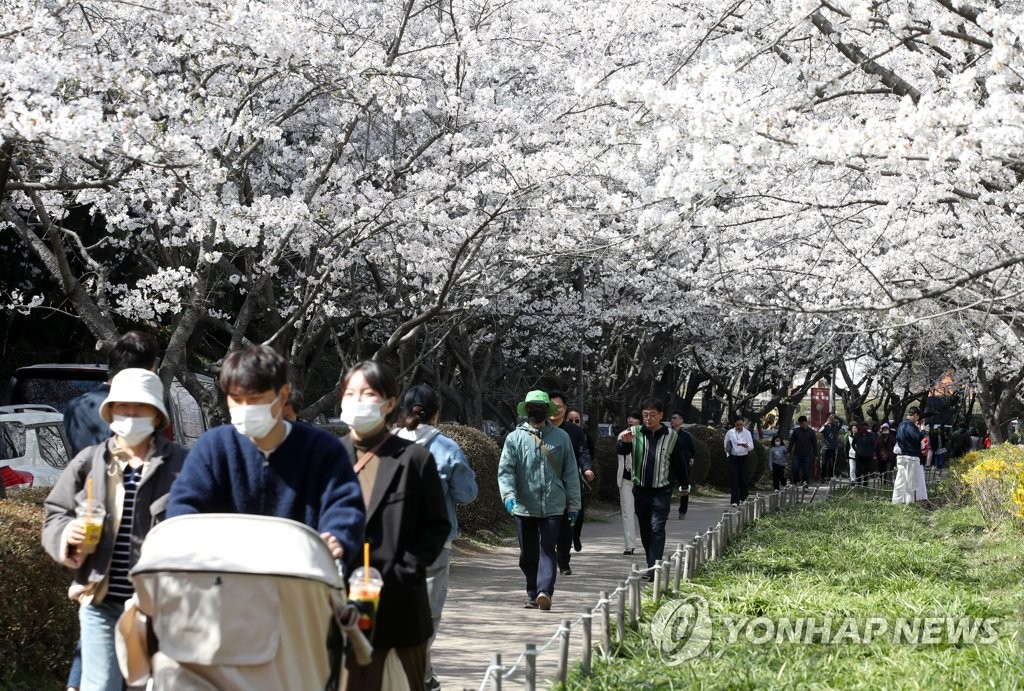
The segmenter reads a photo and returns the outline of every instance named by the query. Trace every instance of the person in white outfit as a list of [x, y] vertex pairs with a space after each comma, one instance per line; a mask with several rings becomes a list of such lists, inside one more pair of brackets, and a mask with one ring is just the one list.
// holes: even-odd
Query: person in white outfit
[[897, 473], [893, 488], [892, 503], [909, 503], [926, 501], [928, 499], [923, 469], [921, 465], [922, 437], [926, 435], [921, 431], [920, 410], [916, 406], [910, 408], [906, 419], [901, 422], [896, 432]]
[[[632, 470], [633, 466], [631, 454], [618, 454], [617, 461], [616, 483], [619, 491], [620, 507], [623, 523], [624, 555], [633, 555], [636, 544], [636, 524], [634, 504]], [[630, 427], [642, 424], [640, 411], [631, 411], [627, 416], [627, 423]]]
[[754, 443], [750, 432], [744, 428], [742, 416], [737, 415], [734, 420], [734, 427], [725, 434], [724, 445], [726, 453], [730, 480], [731, 498], [731, 503], [734, 507], [748, 498], [748, 455], [752, 453]]

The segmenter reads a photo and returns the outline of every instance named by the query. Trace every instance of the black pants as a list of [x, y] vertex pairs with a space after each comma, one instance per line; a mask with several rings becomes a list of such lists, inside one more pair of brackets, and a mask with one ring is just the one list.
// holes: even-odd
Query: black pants
[[586, 501], [581, 493], [581, 505], [575, 526], [571, 526], [568, 519], [568, 510], [563, 514], [556, 545], [557, 561], [560, 569], [564, 569], [569, 567], [573, 548], [573, 539], [579, 540], [581, 535], [584, 518]]
[[778, 490], [782, 488], [785, 484], [785, 465], [781, 465], [771, 464], [773, 489]]
[[747, 499], [748, 495], [747, 455], [742, 456], [730, 455], [728, 462], [729, 477], [730, 481], [731, 503], [737, 504]]
[[634, 496], [635, 510], [640, 532], [641, 540], [645, 550], [647, 566], [653, 566], [657, 560], [663, 558], [666, 539], [666, 522], [672, 505], [672, 487], [653, 488], [634, 486], [633, 492]]
[[869, 456], [856, 456], [855, 460], [856, 484], [863, 486], [867, 486], [868, 482], [868, 475], [873, 472], [873, 457]]
[[680, 497], [679, 508], [679, 516], [685, 516], [688, 510], [688, 503], [689, 495], [681, 493]]
[[822, 481], [826, 481], [835, 476], [837, 460], [837, 449], [823, 449], [821, 459], [822, 457], [821, 476]]

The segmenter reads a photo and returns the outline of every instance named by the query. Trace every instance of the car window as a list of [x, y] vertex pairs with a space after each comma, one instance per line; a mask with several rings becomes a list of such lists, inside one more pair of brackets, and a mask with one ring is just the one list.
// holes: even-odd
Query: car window
[[13, 459], [23, 457], [26, 452], [26, 427], [22, 422], [0, 422], [0, 458], [5, 459]]
[[68, 453], [61, 430], [60, 426], [53, 424], [46, 424], [32, 427], [36, 433], [38, 446], [40, 455], [45, 462], [55, 468], [65, 468], [68, 464]]
[[84, 379], [65, 379], [27, 378], [18, 380], [11, 398], [11, 403], [32, 403], [50, 405], [63, 414], [68, 402], [87, 392], [92, 391], [102, 386], [104, 382]]

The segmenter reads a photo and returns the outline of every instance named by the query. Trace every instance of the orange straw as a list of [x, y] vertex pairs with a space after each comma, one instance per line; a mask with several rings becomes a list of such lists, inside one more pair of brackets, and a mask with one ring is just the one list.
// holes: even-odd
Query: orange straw
[[93, 480], [90, 476], [87, 480], [87, 510], [86, 508], [87, 517], [91, 517], [92, 500], [93, 486]]
[[364, 583], [368, 584], [370, 576], [370, 543], [364, 543]]

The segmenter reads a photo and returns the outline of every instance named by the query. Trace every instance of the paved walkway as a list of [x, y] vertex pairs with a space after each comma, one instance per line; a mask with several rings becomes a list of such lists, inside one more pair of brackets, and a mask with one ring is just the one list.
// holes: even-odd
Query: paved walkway
[[[434, 652], [435, 670], [445, 690], [478, 689], [494, 653], [501, 653], [504, 666], [511, 664], [520, 656], [527, 641], [542, 647], [557, 630], [563, 618], [575, 620], [578, 615], [597, 603], [600, 591], [612, 591], [629, 575], [632, 563], [645, 568], [643, 549], [639, 542], [634, 556], [623, 556], [622, 522], [619, 513], [604, 513], [601, 521], [587, 520], [582, 533], [583, 551], [572, 556], [573, 575], [558, 577], [551, 610], [547, 612], [522, 608], [526, 598], [524, 577], [518, 567], [518, 548], [514, 546], [486, 548], [457, 546], [451, 572], [450, 590]], [[691, 497], [687, 519], [679, 520], [674, 505], [667, 526], [666, 556], [671, 555], [676, 546], [717, 523], [728, 504], [727, 497]], [[547, 686], [556, 671], [558, 647], [557, 643], [537, 658], [538, 686]], [[569, 662], [578, 662], [582, 654], [581, 636], [574, 630]], [[521, 687], [523, 676], [518, 672], [504, 687]]]

